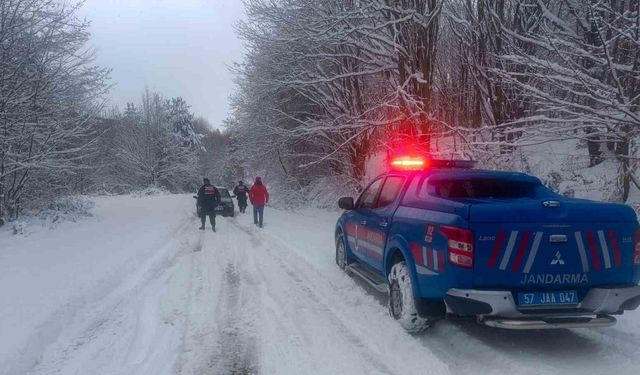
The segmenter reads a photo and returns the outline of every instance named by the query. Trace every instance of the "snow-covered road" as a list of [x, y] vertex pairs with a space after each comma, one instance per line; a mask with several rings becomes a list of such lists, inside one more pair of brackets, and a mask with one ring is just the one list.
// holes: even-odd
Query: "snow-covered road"
[[559, 373], [600, 374], [604, 373], [635, 374], [640, 368], [640, 312], [621, 317], [619, 325], [606, 329], [515, 332], [493, 329], [470, 322], [442, 322], [421, 336], [409, 336], [388, 316], [383, 298], [341, 272], [334, 264], [332, 235], [336, 214], [319, 211], [295, 213], [266, 208], [264, 230], [253, 227], [249, 214], [230, 219], [218, 218], [218, 233], [198, 231], [191, 196], [161, 196], [140, 198], [114, 197], [96, 199], [95, 217], [76, 223], [66, 223], [53, 230], [39, 230], [25, 237], [0, 231], [0, 374], [362, 374], [555, 374]]

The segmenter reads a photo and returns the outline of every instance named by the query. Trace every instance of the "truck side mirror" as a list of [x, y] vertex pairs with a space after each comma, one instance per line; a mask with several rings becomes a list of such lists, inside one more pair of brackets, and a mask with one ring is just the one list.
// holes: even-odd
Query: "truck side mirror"
[[354, 199], [351, 197], [343, 197], [338, 200], [338, 205], [341, 209], [348, 210], [352, 210], [354, 207]]

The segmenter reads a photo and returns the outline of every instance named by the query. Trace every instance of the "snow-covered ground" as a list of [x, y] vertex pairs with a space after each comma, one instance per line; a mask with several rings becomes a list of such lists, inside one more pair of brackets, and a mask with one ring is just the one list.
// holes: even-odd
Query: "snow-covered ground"
[[165, 196], [149, 197], [97, 197], [93, 216], [74, 223], [62, 223], [55, 229], [29, 230], [27, 235], [11, 235], [6, 229], [0, 232], [0, 374], [282, 374], [590, 374], [635, 374], [640, 368], [640, 311], [622, 316], [618, 325], [607, 329], [516, 332], [493, 329], [470, 322], [442, 322], [418, 337], [406, 333], [387, 314], [383, 298], [341, 272], [334, 264], [333, 228], [337, 214], [323, 211], [290, 212], [266, 208], [264, 229], [255, 229], [248, 214], [229, 219], [218, 218], [218, 233], [198, 231], [191, 196]]

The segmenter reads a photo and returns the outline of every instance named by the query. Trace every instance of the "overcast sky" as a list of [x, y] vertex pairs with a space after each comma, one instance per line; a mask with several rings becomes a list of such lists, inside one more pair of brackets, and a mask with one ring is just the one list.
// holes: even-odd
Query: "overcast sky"
[[232, 77], [227, 68], [233, 61], [240, 61], [243, 55], [242, 43], [236, 38], [233, 27], [236, 21], [244, 17], [242, 2], [238, 0], [87, 0], [81, 14], [91, 21], [92, 38], [90, 44], [97, 49], [97, 61], [98, 65], [112, 68], [112, 80], [115, 85], [110, 95], [110, 101], [122, 109], [125, 103], [132, 101], [138, 103], [145, 85], [169, 97], [181, 96], [189, 103], [196, 114], [206, 117], [215, 127], [228, 115], [228, 98], [234, 89]]

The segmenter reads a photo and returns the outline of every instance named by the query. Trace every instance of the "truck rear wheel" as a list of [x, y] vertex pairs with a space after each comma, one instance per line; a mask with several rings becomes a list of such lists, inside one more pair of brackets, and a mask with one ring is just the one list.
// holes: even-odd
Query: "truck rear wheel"
[[419, 315], [416, 305], [411, 278], [406, 262], [400, 261], [392, 266], [391, 270], [388, 277], [389, 287], [389, 295], [388, 302], [389, 312], [392, 317], [397, 320], [404, 329], [411, 333], [417, 333], [423, 331], [429, 327], [429, 321]]

